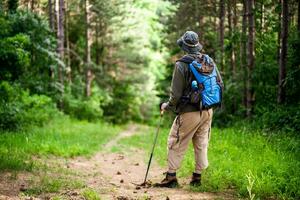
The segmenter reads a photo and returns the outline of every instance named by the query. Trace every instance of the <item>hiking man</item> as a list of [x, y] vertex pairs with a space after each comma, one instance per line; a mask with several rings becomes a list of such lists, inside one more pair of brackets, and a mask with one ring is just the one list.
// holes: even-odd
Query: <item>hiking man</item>
[[[176, 62], [173, 74], [171, 88], [170, 97], [168, 101], [160, 105], [161, 112], [172, 110], [177, 114], [170, 131], [168, 138], [168, 170], [166, 176], [157, 186], [164, 187], [173, 187], [178, 184], [176, 176], [176, 172], [179, 168], [184, 155], [190, 140], [192, 140], [195, 154], [195, 170], [192, 175], [191, 185], [201, 185], [201, 172], [208, 167], [208, 163], [207, 152], [210, 135], [213, 112], [212, 106], [203, 106], [204, 96], [198, 98], [202, 93], [196, 93], [197, 97], [193, 96], [194, 92], [193, 88], [198, 86], [202, 89], [198, 90], [203, 92], [206, 85], [195, 82], [195, 76], [193, 70], [189, 64], [196, 61], [203, 64], [197, 64], [202, 67], [201, 69], [203, 74], [215, 73], [215, 79], [219, 88], [223, 84], [221, 77], [213, 60], [208, 56], [200, 53], [202, 46], [199, 42], [197, 33], [188, 30], [184, 35], [177, 40], [177, 43], [182, 50], [187, 54]], [[221, 98], [220, 96], [218, 102]]]

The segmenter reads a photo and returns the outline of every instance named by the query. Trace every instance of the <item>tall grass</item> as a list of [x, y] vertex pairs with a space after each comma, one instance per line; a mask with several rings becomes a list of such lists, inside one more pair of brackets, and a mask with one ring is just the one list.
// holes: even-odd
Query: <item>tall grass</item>
[[48, 124], [42, 127], [31, 127], [26, 130], [19, 132], [4, 132], [0, 133], [0, 170], [32, 170], [35, 163], [31, 156], [45, 156], [50, 155], [66, 157], [72, 157], [82, 155], [90, 155], [94, 152], [101, 149], [101, 145], [105, 143], [120, 131], [120, 127], [113, 126], [109, 124], [99, 122], [97, 123], [93, 123], [71, 119], [65, 116], [62, 116], [52, 121]]
[[[269, 197], [300, 199], [300, 192], [299, 188], [300, 182], [300, 143], [297, 138], [285, 135], [284, 133], [275, 135], [271, 137], [264, 136], [262, 132], [257, 131], [253, 131], [240, 127], [241, 128], [213, 129], [209, 149], [209, 168], [203, 172], [203, 182], [202, 186], [191, 189], [198, 191], [225, 191], [229, 189], [236, 191], [238, 196], [253, 198], [271, 198]], [[124, 146], [130, 145], [142, 148], [150, 149], [153, 141], [154, 129], [151, 128], [141, 135], [136, 135], [131, 138], [123, 140], [120, 144]], [[169, 129], [162, 129], [158, 141], [154, 156], [162, 166], [166, 166], [166, 157], [167, 151], [166, 146]], [[179, 177], [190, 177], [194, 169], [194, 156], [191, 144], [178, 173]]]

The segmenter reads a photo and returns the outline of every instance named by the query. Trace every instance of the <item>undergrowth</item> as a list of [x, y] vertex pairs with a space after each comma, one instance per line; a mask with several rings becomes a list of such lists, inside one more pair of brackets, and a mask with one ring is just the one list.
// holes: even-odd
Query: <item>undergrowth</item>
[[116, 135], [122, 128], [101, 122], [93, 123], [71, 119], [65, 116], [63, 116], [53, 120], [49, 123], [41, 127], [33, 126], [25, 130], [14, 132], [0, 132], [0, 170], [32, 170], [36, 164], [32, 156], [46, 156], [50, 155], [66, 157], [73, 157], [81, 155], [88, 156], [101, 149], [101, 145], [106, 143], [110, 139]]
[[[209, 148], [209, 168], [203, 172], [202, 179], [202, 186], [190, 188], [195, 191], [211, 191], [209, 192], [232, 190], [236, 191], [238, 196], [253, 198], [269, 198], [273, 197], [285, 199], [299, 199], [300, 195], [298, 188], [300, 184], [300, 162], [299, 158], [300, 148], [299, 140], [292, 136], [288, 136], [283, 133], [279, 134], [275, 134], [270, 137], [259, 131], [250, 130], [243, 127], [221, 129], [213, 128]], [[120, 146], [124, 148], [131, 146], [146, 149], [150, 151], [153, 143], [155, 128], [150, 128], [143, 133], [120, 141]], [[154, 153], [154, 157], [162, 166], [166, 166], [168, 129], [162, 129], [159, 135], [158, 142]], [[185, 156], [182, 166], [178, 172], [179, 177], [190, 177], [194, 169], [194, 156], [191, 144]]]

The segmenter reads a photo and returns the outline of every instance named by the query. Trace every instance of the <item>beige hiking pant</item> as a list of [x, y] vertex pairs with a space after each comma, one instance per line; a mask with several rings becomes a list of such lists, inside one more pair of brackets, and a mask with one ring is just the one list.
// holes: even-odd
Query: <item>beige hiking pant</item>
[[184, 155], [188, 147], [190, 140], [192, 140], [194, 149], [195, 159], [195, 173], [201, 173], [202, 170], [208, 167], [208, 163], [207, 152], [210, 135], [210, 132], [213, 112], [211, 108], [208, 110], [203, 110], [201, 116], [199, 111], [195, 112], [189, 112], [178, 115], [175, 119], [172, 126], [169, 134], [168, 143], [168, 172], [172, 173], [176, 172], [179, 168]]

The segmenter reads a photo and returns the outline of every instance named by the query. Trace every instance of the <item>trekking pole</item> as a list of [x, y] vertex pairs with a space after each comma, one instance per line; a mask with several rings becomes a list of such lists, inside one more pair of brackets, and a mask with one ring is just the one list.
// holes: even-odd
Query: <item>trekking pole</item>
[[154, 144], [153, 144], [150, 156], [148, 163], [147, 170], [145, 176], [145, 178], [143, 184], [144, 186], [146, 183], [148, 174], [152, 159], [155, 146], [157, 141], [158, 135], [160, 128], [162, 120], [163, 112], [160, 113], [160, 118], [159, 123], [157, 127], [156, 136], [155, 134]]

